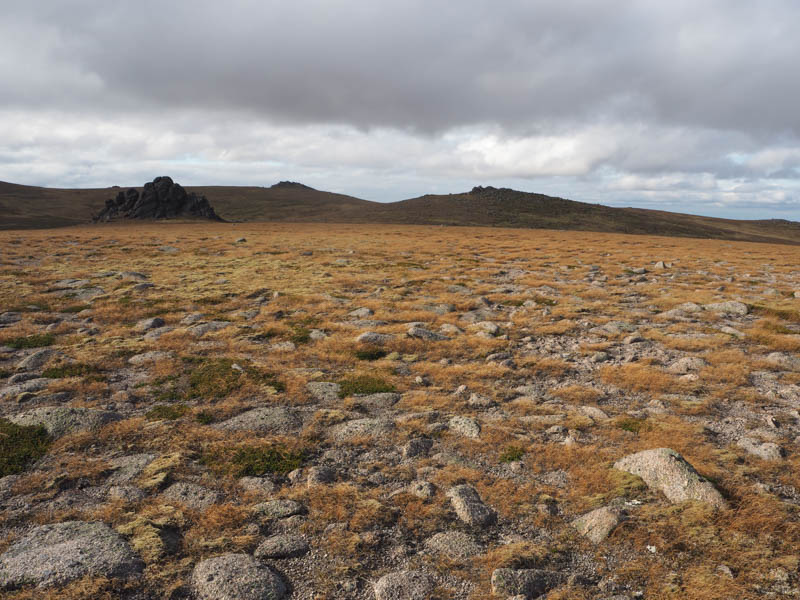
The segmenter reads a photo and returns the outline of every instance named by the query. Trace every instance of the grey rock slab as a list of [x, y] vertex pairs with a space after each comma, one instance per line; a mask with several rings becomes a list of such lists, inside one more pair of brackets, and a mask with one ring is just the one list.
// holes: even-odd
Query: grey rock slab
[[436, 488], [432, 483], [422, 480], [417, 480], [408, 485], [405, 491], [414, 496], [421, 499], [427, 499], [432, 498], [435, 494]]
[[744, 303], [736, 301], [724, 301], [726, 302], [712, 303], [702, 306], [705, 310], [728, 316], [746, 316], [749, 312], [749, 307]]
[[348, 316], [359, 319], [364, 319], [373, 315], [375, 313], [370, 309], [365, 307], [361, 307], [354, 310], [348, 313]]
[[747, 452], [764, 460], [773, 461], [778, 461], [784, 459], [784, 451], [779, 445], [773, 442], [762, 442], [744, 436], [737, 441], [737, 446], [743, 449]]
[[20, 314], [15, 312], [4, 312], [0, 314], [0, 325], [10, 325], [19, 322], [22, 318]]
[[129, 482], [139, 476], [143, 471], [157, 456], [143, 453], [119, 457], [109, 461], [114, 471], [107, 479], [107, 483], [114, 484], [121, 484]]
[[306, 480], [308, 486], [311, 487], [324, 484], [332, 483], [336, 478], [336, 473], [333, 469], [323, 466], [313, 466], [308, 468]]
[[562, 583], [564, 579], [560, 573], [537, 569], [519, 569], [501, 568], [493, 571], [491, 581], [493, 594], [501, 597], [520, 596], [526, 599], [531, 599], [539, 597]]
[[620, 513], [612, 508], [606, 507], [601, 507], [573, 520], [571, 524], [578, 532], [594, 543], [599, 543], [608, 537], [613, 530], [620, 522]]
[[198, 563], [193, 570], [190, 581], [191, 587], [197, 600], [281, 600], [287, 596], [287, 589], [285, 583], [269, 566], [246, 554], [225, 554]]
[[360, 405], [366, 407], [374, 409], [385, 409], [390, 408], [401, 399], [401, 394], [393, 392], [383, 392], [381, 393], [363, 395], [358, 395], [355, 397]]
[[272, 406], [252, 409], [231, 418], [214, 426], [218, 429], [230, 431], [247, 430], [265, 433], [287, 432], [299, 429], [302, 425], [302, 421], [295, 412], [288, 408], [281, 406]]
[[210, 322], [193, 325], [188, 330], [190, 334], [197, 338], [200, 338], [209, 333], [221, 330], [231, 325], [233, 323], [226, 321], [210, 321]]
[[295, 501], [287, 499], [277, 499], [258, 504], [253, 507], [253, 511], [258, 514], [273, 519], [281, 519], [296, 515], [301, 515], [307, 512], [306, 507]]
[[280, 534], [268, 538], [257, 547], [254, 553], [255, 557], [261, 559], [274, 559], [293, 558], [302, 556], [309, 552], [310, 548], [309, 544], [303, 537], [293, 534]]
[[120, 420], [121, 416], [115, 412], [84, 408], [61, 406], [50, 406], [37, 408], [21, 414], [9, 417], [9, 420], [18, 425], [43, 425], [51, 436], [56, 438], [79, 431], [90, 430], [96, 430], [110, 423]]
[[467, 558], [481, 554], [483, 551], [482, 547], [469, 535], [460, 531], [449, 531], [437, 533], [427, 540], [424, 545], [428, 551], [438, 554], [444, 555], [452, 559]]
[[40, 391], [48, 387], [52, 380], [45, 378], [36, 378], [6, 386], [0, 390], [0, 399], [12, 398], [17, 396], [22, 393], [31, 392], [31, 393]]
[[13, 589], [25, 584], [34, 584], [38, 587], [61, 585], [84, 576], [105, 577], [124, 577], [140, 572], [144, 565], [124, 539], [105, 524], [96, 522], [68, 521], [36, 527], [13, 545], [0, 557], [0, 586]]
[[399, 571], [382, 576], [374, 586], [375, 600], [428, 600], [434, 592], [435, 584], [433, 579], [425, 573], [418, 571]]
[[468, 525], [480, 527], [485, 527], [492, 524], [496, 521], [497, 516], [496, 512], [484, 503], [476, 489], [470, 485], [465, 484], [456, 486], [448, 490], [447, 494], [456, 513], [459, 518]]
[[59, 353], [55, 350], [46, 348], [34, 352], [17, 363], [15, 368], [19, 371], [35, 371], [41, 368], [52, 358]]
[[427, 341], [442, 341], [450, 339], [447, 336], [418, 326], [412, 326], [407, 331], [407, 335], [410, 337]]
[[774, 366], [787, 371], [795, 371], [800, 370], [800, 358], [787, 353], [778, 352], [774, 352], [769, 354], [765, 357], [765, 361]]
[[186, 482], [178, 482], [169, 486], [161, 495], [162, 499], [179, 502], [190, 508], [198, 510], [203, 510], [220, 501], [220, 494], [215, 491], [199, 485]]
[[331, 382], [310, 382], [306, 384], [306, 389], [313, 398], [319, 401], [338, 401], [341, 388], [339, 384]]
[[641, 477], [650, 488], [660, 491], [673, 503], [693, 500], [707, 503], [716, 508], [725, 509], [729, 505], [711, 482], [704, 478], [677, 452], [667, 447], [642, 451], [622, 458], [614, 464], [614, 468]]
[[481, 428], [478, 422], [473, 418], [462, 416], [453, 416], [448, 422], [448, 428], [455, 433], [469, 438], [476, 439], [480, 437]]
[[365, 418], [361, 419], [357, 419], [342, 423], [332, 428], [332, 435], [335, 440], [343, 440], [356, 437], [373, 437], [387, 434], [394, 428], [394, 424], [389, 419], [382, 419]]

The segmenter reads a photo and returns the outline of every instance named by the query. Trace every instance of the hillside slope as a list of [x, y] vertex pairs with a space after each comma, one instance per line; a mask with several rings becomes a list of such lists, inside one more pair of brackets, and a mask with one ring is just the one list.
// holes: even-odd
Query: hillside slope
[[[501, 188], [477, 187], [470, 192], [445, 195], [431, 195], [390, 203], [378, 203], [341, 194], [317, 190], [298, 183], [281, 182], [270, 187], [205, 186], [187, 187], [187, 191], [206, 196], [219, 215], [229, 221], [419, 224], [557, 229], [642, 234], [796, 244], [800, 244], [800, 223], [782, 220], [733, 220], [634, 208], [617, 208]], [[41, 188], [0, 182], [0, 229], [46, 228], [87, 223], [120, 188], [78, 189]]]

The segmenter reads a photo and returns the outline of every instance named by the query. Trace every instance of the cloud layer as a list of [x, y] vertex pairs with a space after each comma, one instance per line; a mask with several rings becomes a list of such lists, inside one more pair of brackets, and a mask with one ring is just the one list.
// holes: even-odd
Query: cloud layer
[[24, 2], [10, 0], [0, 26], [0, 152], [0, 179], [53, 186], [136, 184], [165, 172], [188, 184], [218, 183], [267, 185], [286, 178], [379, 200], [394, 200], [428, 191], [456, 192], [475, 184], [505, 185], [609, 204], [651, 206], [707, 214], [800, 219], [800, 80], [796, 76], [800, 39], [792, 29], [800, 16], [800, 4], [768, 0], [759, 3], [630, 1], [492, 2], [299, 0], [293, 3], [238, 0], [222, 3], [204, 0], [115, 3], [92, 0]]

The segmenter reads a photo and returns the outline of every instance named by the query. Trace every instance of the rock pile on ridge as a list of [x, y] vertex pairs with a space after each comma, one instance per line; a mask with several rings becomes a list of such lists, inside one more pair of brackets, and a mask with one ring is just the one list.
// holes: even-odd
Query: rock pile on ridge
[[174, 182], [169, 176], [156, 177], [152, 182], [145, 184], [141, 194], [134, 188], [119, 192], [116, 198], [108, 199], [104, 208], [93, 220], [98, 223], [118, 218], [137, 219], [159, 219], [183, 217], [202, 218], [218, 221], [222, 221], [204, 196], [199, 196], [193, 192], [189, 193], [180, 185]]

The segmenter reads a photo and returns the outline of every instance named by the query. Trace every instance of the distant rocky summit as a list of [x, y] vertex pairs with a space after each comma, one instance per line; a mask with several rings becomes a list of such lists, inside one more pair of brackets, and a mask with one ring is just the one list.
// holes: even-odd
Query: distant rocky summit
[[211, 206], [205, 196], [189, 193], [180, 185], [174, 182], [169, 176], [156, 177], [152, 182], [145, 184], [141, 194], [134, 188], [119, 192], [115, 198], [106, 200], [105, 208], [92, 220], [96, 222], [105, 222], [115, 219], [160, 219], [186, 217], [191, 218], [203, 218], [218, 221], [222, 221]]

